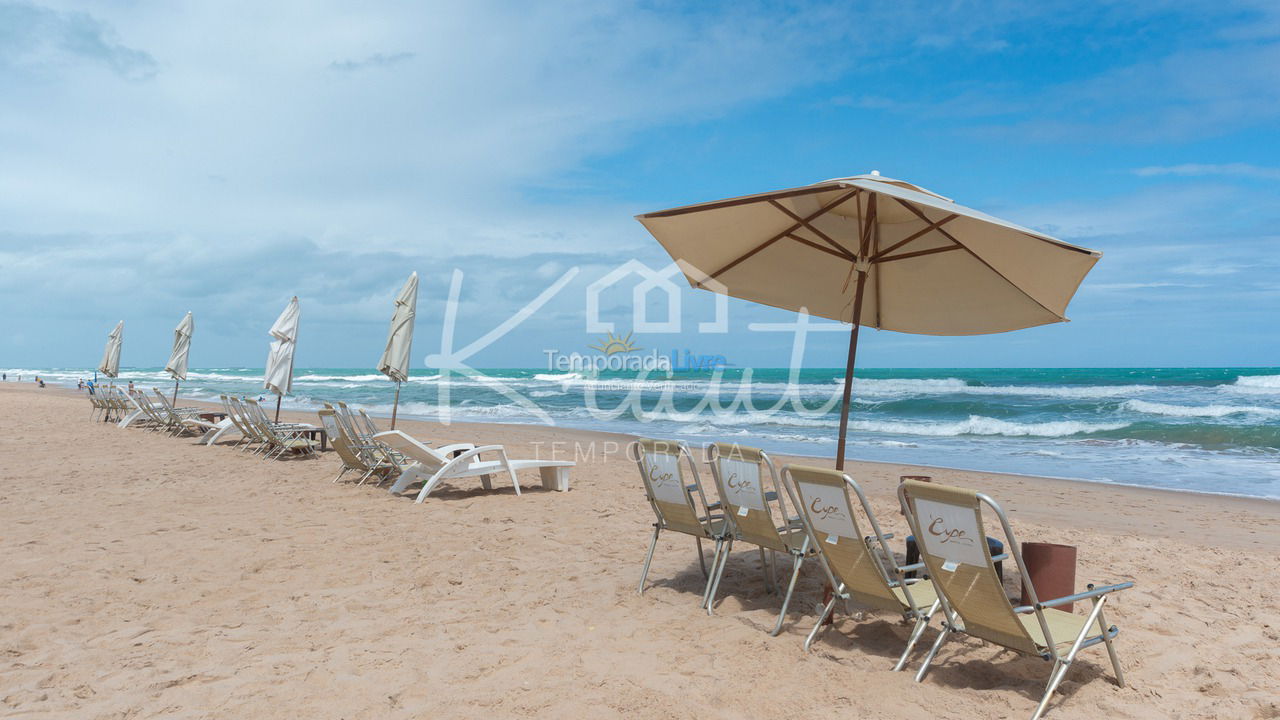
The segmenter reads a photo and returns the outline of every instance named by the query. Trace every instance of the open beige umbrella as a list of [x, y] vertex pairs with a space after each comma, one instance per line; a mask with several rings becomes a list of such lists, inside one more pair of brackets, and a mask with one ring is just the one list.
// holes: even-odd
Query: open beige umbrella
[[170, 357], [164, 368], [175, 381], [172, 403], [176, 406], [179, 383], [187, 379], [188, 369], [188, 359], [194, 327], [193, 314], [189, 311], [175, 329], [173, 346]]
[[272, 326], [269, 333], [273, 340], [271, 344], [264, 376], [264, 388], [278, 394], [275, 417], [278, 422], [282, 397], [291, 391], [294, 359], [300, 314], [298, 298], [294, 296]]
[[395, 429], [401, 383], [407, 382], [410, 368], [410, 359], [419, 282], [417, 273], [413, 272], [397, 295], [394, 302], [394, 310], [384, 351], [379, 361], [377, 369], [396, 383], [396, 390], [391, 423], [391, 428]]
[[1069, 244], [966, 207], [915, 185], [872, 174], [818, 182], [809, 186], [682, 207], [636, 217], [682, 266], [690, 285], [759, 303], [852, 323], [848, 353], [836, 461], [843, 469], [848, 418], [859, 328], [863, 326], [916, 334], [969, 335], [1001, 332], [1062, 321], [1069, 300], [1102, 253]]
[[123, 334], [123, 320], [121, 320], [109, 334], [102, 359], [97, 369], [101, 373], [113, 379], [118, 376]]

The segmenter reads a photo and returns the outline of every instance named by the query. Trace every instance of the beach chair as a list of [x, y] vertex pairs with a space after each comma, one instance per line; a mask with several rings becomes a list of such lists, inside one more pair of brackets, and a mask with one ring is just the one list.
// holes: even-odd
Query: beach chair
[[[1123, 674], [1113, 642], [1119, 631], [1105, 622], [1104, 607], [1111, 593], [1133, 587], [1132, 581], [1098, 587], [1090, 584], [1085, 592], [1047, 600], [1038, 599], [1008, 519], [998, 504], [987, 495], [971, 490], [909, 480], [898, 487], [899, 498], [943, 606], [945, 617], [943, 628], [915, 678], [922, 682], [944, 641], [952, 634], [963, 633], [1026, 655], [1054, 661], [1047, 687], [1031, 718], [1037, 720], [1045, 713], [1052, 695], [1081, 650], [1101, 643], [1106, 646], [1118, 686], [1124, 687]], [[1006, 544], [1022, 576], [1024, 592], [1031, 604], [1016, 607], [1010, 602], [997, 575], [983, 528], [983, 505], [995, 514], [1006, 536]], [[1093, 604], [1088, 614], [1083, 616], [1056, 609], [1062, 605], [1087, 600]]]
[[652, 538], [643, 566], [638, 592], [642, 594], [659, 537], [663, 529], [694, 536], [700, 570], [707, 579], [701, 599], [702, 608], [708, 604], [712, 583], [712, 576], [705, 562], [702, 540], [714, 542], [713, 567], [719, 564], [721, 552], [730, 532], [730, 527], [723, 515], [720, 503], [708, 503], [693, 459], [686, 445], [675, 441], [641, 438], [630, 444], [628, 451], [636, 459], [647, 498], [656, 517]]
[[350, 471], [361, 472], [361, 482], [373, 474], [378, 473], [388, 474], [394, 471], [398, 473], [399, 467], [372, 453], [363, 452], [355, 443], [350, 434], [343, 430], [336, 411], [331, 406], [317, 411], [321, 424], [326, 430], [330, 443], [343, 464], [343, 468], [333, 482], [337, 482]]
[[251, 424], [265, 440], [265, 448], [262, 453], [262, 460], [282, 457], [289, 452], [299, 455], [309, 455], [314, 454], [316, 443], [302, 436], [306, 430], [314, 429], [313, 425], [290, 423], [276, 423], [269, 420], [265, 412], [254, 399], [246, 398], [245, 406], [249, 413]]
[[357, 484], [361, 485], [374, 475], [380, 475], [379, 484], [398, 474], [401, 468], [411, 463], [386, 445], [375, 440], [360, 427], [349, 409], [343, 403], [339, 403], [338, 407], [326, 402], [324, 408], [333, 412], [332, 421], [337, 427], [348, 449], [357, 456], [358, 462], [364, 466], [365, 470]]
[[153, 387], [153, 391], [159, 400], [158, 406], [161, 412], [168, 416], [172, 434], [176, 435], [185, 432], [197, 433], [202, 435], [220, 429], [216, 423], [204, 420], [198, 416], [203, 410], [197, 407], [174, 407], [168, 397], [163, 394], [159, 389]]
[[[373, 438], [401, 454], [407, 462], [389, 491], [395, 494], [401, 493], [415, 482], [420, 480], [424, 483], [414, 502], [420, 503], [444, 480], [479, 477], [485, 490], [492, 489], [491, 476], [500, 472], [508, 474], [518, 496], [522, 494], [516, 473], [520, 470], [539, 469], [544, 487], [562, 490], [568, 490], [568, 472], [576, 464], [571, 461], [539, 460], [510, 460], [502, 445], [473, 446], [450, 459], [447, 454], [458, 446], [435, 449], [427, 446], [401, 431], [393, 430], [376, 434]], [[479, 459], [486, 453], [496, 454], [498, 459], [486, 461]]]
[[[914, 623], [906, 645], [894, 668], [900, 671], [941, 604], [930, 580], [908, 578], [906, 573], [923, 569], [923, 563], [900, 567], [887, 541], [893, 536], [883, 532], [862, 489], [849, 475], [837, 470], [789, 464], [783, 470], [784, 485], [801, 511], [802, 524], [812, 543], [819, 549], [821, 562], [835, 593], [823, 607], [817, 622], [805, 641], [803, 649], [808, 650], [839, 602], [852, 601], [861, 606], [897, 613], [906, 621]], [[858, 498], [858, 504], [872, 534], [863, 535], [849, 490]]]
[[229, 407], [227, 396], [221, 394], [220, 399], [223, 410], [226, 417], [214, 423], [198, 440], [198, 444], [213, 446], [225, 433], [233, 431], [238, 432], [243, 436], [244, 433]]
[[[769, 456], [762, 450], [729, 443], [716, 443], [710, 446], [708, 462], [721, 501], [729, 532], [717, 563], [713, 563], [711, 586], [707, 602], [707, 613], [711, 614], [722, 578], [734, 543], [740, 540], [758, 547], [768, 587], [776, 591], [776, 553], [782, 553], [791, 556], [792, 572], [777, 620], [770, 634], [777, 635], [781, 630], [804, 560], [817, 552], [799, 520], [790, 521], [785, 496], [781, 490], [777, 470]], [[766, 476], [771, 489], [766, 488]]]
[[244, 436], [241, 442], [235, 446], [243, 452], [253, 449], [255, 454], [262, 451], [268, 441], [267, 437], [260, 432], [255, 421], [251, 418], [244, 399], [231, 396], [226, 396], [227, 407], [233, 420]]

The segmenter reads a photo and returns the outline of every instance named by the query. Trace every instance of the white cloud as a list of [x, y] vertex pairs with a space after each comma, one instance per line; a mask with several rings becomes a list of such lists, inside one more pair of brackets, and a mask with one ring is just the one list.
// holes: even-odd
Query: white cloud
[[1190, 177], [1221, 176], [1268, 180], [1280, 180], [1280, 168], [1265, 167], [1244, 163], [1204, 164], [1191, 163], [1168, 166], [1151, 166], [1135, 169], [1132, 173], [1140, 177], [1157, 177], [1161, 176]]

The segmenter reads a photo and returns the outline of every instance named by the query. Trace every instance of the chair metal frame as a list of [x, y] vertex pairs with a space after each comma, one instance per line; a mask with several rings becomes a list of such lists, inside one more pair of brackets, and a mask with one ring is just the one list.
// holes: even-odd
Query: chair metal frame
[[[628, 445], [628, 453], [634, 453], [648, 500], [656, 519], [650, 545], [645, 558], [637, 592], [642, 595], [660, 534], [664, 529], [694, 536], [700, 568], [706, 580], [699, 607], [705, 607], [708, 601], [712, 584], [712, 577], [707, 566], [702, 546], [703, 538], [715, 542], [714, 557], [718, 557], [728, 534], [728, 525], [722, 514], [713, 513], [722, 509], [720, 502], [708, 503], [693, 457], [685, 443], [673, 441], [641, 438]], [[675, 518], [668, 518], [662, 510], [655, 490], [650, 468], [646, 466], [646, 446], [653, 452], [674, 456], [677, 473], [683, 460], [688, 469], [693, 482], [686, 482], [683, 477], [678, 478], [684, 500], [694, 522], [684, 527], [672, 524]]]
[[[859, 536], [851, 539], [862, 543], [876, 570], [876, 574], [883, 585], [862, 591], [865, 596], [881, 590], [901, 589], [902, 599], [894, 598], [903, 620], [914, 624], [906, 645], [893, 669], [898, 672], [905, 667], [913, 650], [934, 616], [940, 608], [940, 601], [936, 599], [927, 607], [916, 600], [912, 593], [912, 586], [928, 582], [906, 574], [924, 568], [923, 562], [900, 566], [888, 542], [894, 534], [884, 532], [861, 486], [846, 472], [788, 464], [782, 470], [783, 486], [801, 512], [800, 519], [811, 541], [819, 550], [820, 563], [834, 592], [829, 601], [823, 605], [819, 618], [805, 640], [803, 648], [808, 651], [840, 601], [847, 603], [853, 599], [853, 592], [842, 572], [832, 567], [824, 539], [820, 536], [803, 493], [793, 472], [819, 473], [840, 478], [844, 510], [848, 512], [851, 526]], [[849, 495], [851, 489], [873, 534], [863, 535]], [[886, 603], [881, 609], [890, 609]]]
[[[1029, 575], [1013, 530], [1002, 507], [990, 496], [977, 491], [975, 507], [967, 508], [975, 512], [978, 528], [982, 529], [982, 505], [994, 512], [1006, 537], [1006, 553], [992, 558], [986, 542], [977, 543], [987, 560], [989, 574], [995, 572], [989, 568], [994, 561], [1012, 555], [1020, 573], [1022, 586], [1030, 604], [1015, 606], [1004, 597], [1014, 615], [1034, 614], [1045, 640], [1043, 646], [1027, 633], [1026, 639], [1038, 648], [1036, 655], [1053, 663], [1046, 689], [1030, 720], [1039, 720], [1046, 711], [1052, 696], [1081, 650], [1099, 644], [1105, 644], [1117, 683], [1121, 687], [1125, 687], [1124, 675], [1113, 642], [1120, 629], [1106, 622], [1104, 607], [1110, 594], [1133, 587], [1134, 582], [1124, 582], [1103, 586], [1087, 585], [1087, 591], [1044, 601], [1039, 600]], [[942, 629], [914, 679], [918, 682], [923, 680], [946, 639], [953, 634], [962, 633], [997, 644], [1023, 654], [1032, 654], [965, 628], [963, 615], [949, 596], [944, 583], [934, 583], [945, 614]], [[1054, 639], [1044, 610], [1085, 600], [1091, 601], [1092, 607], [1084, 623], [1065, 654], [1057, 646], [1063, 642]], [[920, 547], [922, 562], [935, 577], [948, 571], [944, 565], [935, 566], [935, 556], [925, 548], [929, 536], [921, 532], [912, 490], [924, 495], [935, 485], [908, 481], [898, 487], [899, 502]], [[1097, 634], [1090, 635], [1090, 630], [1096, 626]]]
[[[818, 553], [798, 520], [788, 514], [786, 502], [787, 493], [783, 493], [777, 469], [770, 456], [762, 450], [737, 444], [715, 443], [708, 447], [707, 460], [729, 528], [728, 537], [713, 562], [711, 587], [706, 604], [707, 613], [711, 614], [728, 559], [735, 541], [751, 543], [758, 546], [768, 589], [772, 592], [778, 591], [776, 576], [776, 554], [784, 551], [792, 560], [791, 576], [777, 619], [769, 635], [776, 636], [781, 632], [805, 558]], [[765, 510], [735, 504], [730, 499], [736, 495], [727, 485], [733, 479], [724, 477], [720, 461], [724, 459], [755, 463], [759, 481], [748, 485], [754, 498]], [[768, 522], [762, 525], [754, 524], [750, 528], [739, 518], [752, 517], [752, 513], [766, 513]], [[792, 530], [798, 531], [803, 539], [798, 547], [787, 541], [793, 537]], [[759, 471], [766, 469], [774, 490], [770, 491], [764, 487], [764, 473]], [[763, 531], [758, 536], [752, 532], [755, 527], [768, 528], [773, 532]], [[779, 526], [772, 505], [784, 521]], [[727, 457], [723, 454], [726, 449], [737, 457]]]

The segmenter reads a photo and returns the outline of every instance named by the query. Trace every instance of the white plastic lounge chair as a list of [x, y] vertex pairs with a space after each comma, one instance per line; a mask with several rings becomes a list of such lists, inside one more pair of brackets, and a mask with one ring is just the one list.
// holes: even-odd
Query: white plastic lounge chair
[[[848, 475], [836, 470], [789, 464], [783, 471], [785, 486], [800, 510], [803, 524], [813, 543], [820, 551], [821, 562], [835, 591], [834, 597], [822, 608], [821, 615], [804, 643], [804, 650], [808, 650], [839, 602], [851, 600], [859, 605], [897, 613], [914, 625], [906, 646], [894, 668], [899, 671], [905, 666], [914, 647], [941, 605], [930, 580], [908, 578], [905, 573], [924, 568], [923, 563], [899, 567], [887, 542], [892, 535], [883, 533], [866, 497], [857, 483]], [[873, 534], [868, 536], [862, 534], [849, 490], [857, 496], [861, 510]]]
[[[539, 469], [544, 488], [568, 491], [568, 474], [575, 463], [571, 461], [537, 460], [509, 460], [502, 445], [492, 445], [473, 447], [452, 458], [447, 457], [448, 448], [433, 449], [400, 431], [394, 430], [376, 434], [373, 438], [401, 454], [410, 463], [401, 469], [399, 476], [390, 488], [390, 492], [399, 494], [419, 479], [425, 483], [414, 501], [420, 504], [443, 480], [479, 477], [485, 489], [492, 489], [491, 476], [500, 472], [509, 474], [517, 495], [521, 493], [516, 473], [521, 470]], [[492, 452], [498, 456], [498, 460], [482, 461], [480, 455]]]
[[[709, 449], [709, 463], [729, 527], [729, 533], [717, 561], [713, 562], [711, 587], [707, 603], [707, 611], [710, 615], [734, 542], [743, 541], [758, 547], [768, 586], [776, 591], [776, 553], [788, 554], [792, 561], [791, 578], [776, 622], [770, 634], [777, 635], [781, 630], [804, 560], [817, 552], [800, 522], [789, 520], [785, 496], [781, 491], [777, 470], [768, 455], [762, 450], [729, 443], [715, 443]], [[766, 475], [771, 488], [766, 487]]]
[[[1132, 581], [1099, 587], [1090, 584], [1085, 592], [1043, 601], [1038, 599], [1007, 518], [998, 504], [987, 495], [970, 490], [908, 480], [899, 487], [898, 495], [946, 614], [941, 633], [926, 657], [915, 679], [922, 682], [942, 643], [951, 635], [962, 632], [1023, 654], [1054, 661], [1048, 685], [1031, 718], [1037, 720], [1045, 713], [1052, 695], [1082, 648], [1105, 643], [1118, 685], [1124, 687], [1124, 678], [1113, 642], [1119, 629], [1107, 624], [1102, 610], [1110, 594], [1133, 586]], [[1008, 599], [993, 564], [983, 525], [982, 508], [985, 504], [999, 520], [1022, 579], [1029, 605], [1015, 607]], [[1057, 609], [1061, 605], [1090, 600], [1093, 606], [1086, 617]]]
[[673, 531], [694, 537], [701, 571], [707, 579], [701, 599], [702, 608], [708, 605], [713, 577], [706, 566], [702, 545], [704, 539], [714, 542], [713, 566], [718, 565], [722, 549], [730, 533], [730, 528], [722, 513], [720, 503], [708, 504], [693, 458], [686, 445], [675, 441], [641, 438], [630, 444], [628, 451], [636, 459], [647, 497], [656, 518], [653, 535], [643, 566], [638, 592], [642, 595], [659, 536], [663, 530]]
[[244, 433], [230, 408], [227, 396], [221, 394], [220, 399], [226, 417], [214, 423], [212, 428], [208, 429], [197, 443], [211, 446], [215, 444], [228, 432], [239, 432], [243, 437]]

